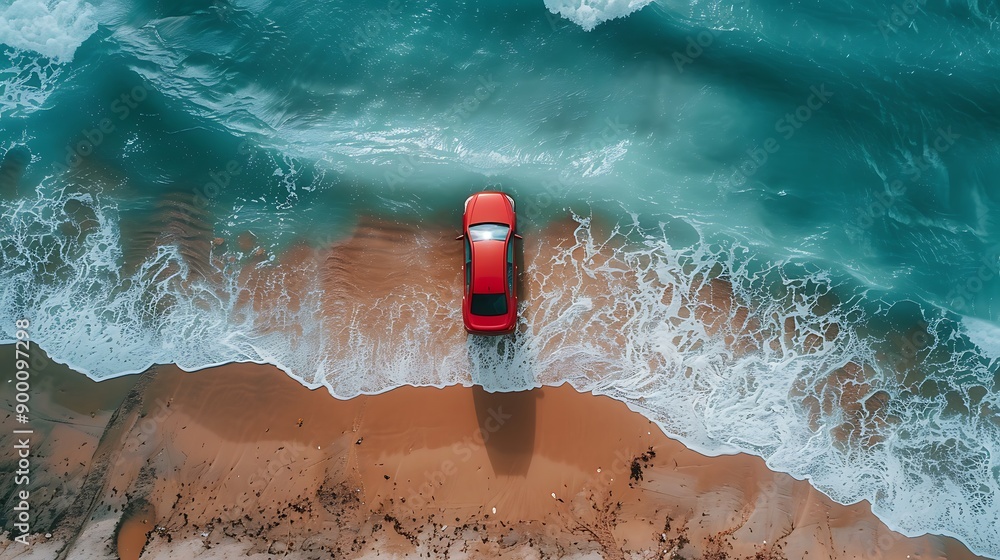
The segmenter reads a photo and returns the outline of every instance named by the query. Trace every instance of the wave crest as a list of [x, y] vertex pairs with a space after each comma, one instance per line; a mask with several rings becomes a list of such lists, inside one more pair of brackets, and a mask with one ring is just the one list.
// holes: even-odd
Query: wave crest
[[545, 6], [549, 11], [572, 21], [588, 32], [598, 25], [610, 20], [627, 16], [651, 3], [653, 0], [545, 0]]
[[16, 0], [0, 13], [0, 42], [21, 51], [32, 51], [60, 63], [71, 62], [78, 47], [97, 30], [97, 23], [94, 18], [95, 10], [89, 3], [76, 0]]

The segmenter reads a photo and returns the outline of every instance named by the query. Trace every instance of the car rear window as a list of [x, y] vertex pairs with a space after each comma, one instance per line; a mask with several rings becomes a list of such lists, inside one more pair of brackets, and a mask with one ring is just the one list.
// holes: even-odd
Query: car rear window
[[473, 241], [498, 240], [505, 240], [510, 229], [507, 225], [488, 223], [471, 225], [468, 230]]
[[493, 316], [502, 315], [507, 313], [507, 303], [505, 294], [477, 294], [473, 293], [470, 302], [471, 314], [483, 316]]

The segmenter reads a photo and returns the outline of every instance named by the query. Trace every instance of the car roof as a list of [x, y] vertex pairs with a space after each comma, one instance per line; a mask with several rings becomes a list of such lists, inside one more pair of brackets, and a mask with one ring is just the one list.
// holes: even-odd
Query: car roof
[[486, 294], [505, 293], [506, 246], [506, 241], [497, 240], [472, 241], [473, 267], [472, 292]]

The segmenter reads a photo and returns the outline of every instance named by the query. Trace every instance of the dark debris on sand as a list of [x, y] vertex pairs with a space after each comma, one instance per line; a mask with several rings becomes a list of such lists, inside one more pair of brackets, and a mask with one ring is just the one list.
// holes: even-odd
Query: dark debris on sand
[[630, 480], [637, 482], [643, 480], [643, 468], [647, 466], [651, 459], [655, 458], [656, 454], [652, 447], [649, 447], [647, 451], [633, 458], [630, 469]]

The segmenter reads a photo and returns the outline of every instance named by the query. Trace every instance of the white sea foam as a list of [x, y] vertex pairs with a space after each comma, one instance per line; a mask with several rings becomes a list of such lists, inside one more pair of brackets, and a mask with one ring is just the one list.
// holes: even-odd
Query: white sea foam
[[24, 51], [34, 51], [56, 62], [71, 62], [78, 47], [96, 31], [95, 10], [89, 3], [78, 0], [16, 0], [5, 8], [0, 8], [0, 43]]
[[90, 4], [76, 0], [15, 0], [12, 4], [0, 8], [0, 46], [9, 62], [9, 67], [0, 66], [0, 117], [21, 112], [29, 112], [42, 106], [57, 86], [65, 64], [71, 61], [80, 45], [96, 31], [95, 10]]
[[62, 65], [32, 51], [22, 51], [9, 46], [4, 53], [11, 64], [10, 68], [0, 71], [0, 117], [21, 112], [29, 112], [41, 107], [54, 90], [64, 69]]
[[548, 10], [572, 21], [588, 32], [598, 25], [609, 20], [627, 16], [651, 3], [653, 0], [545, 0], [545, 5]]

